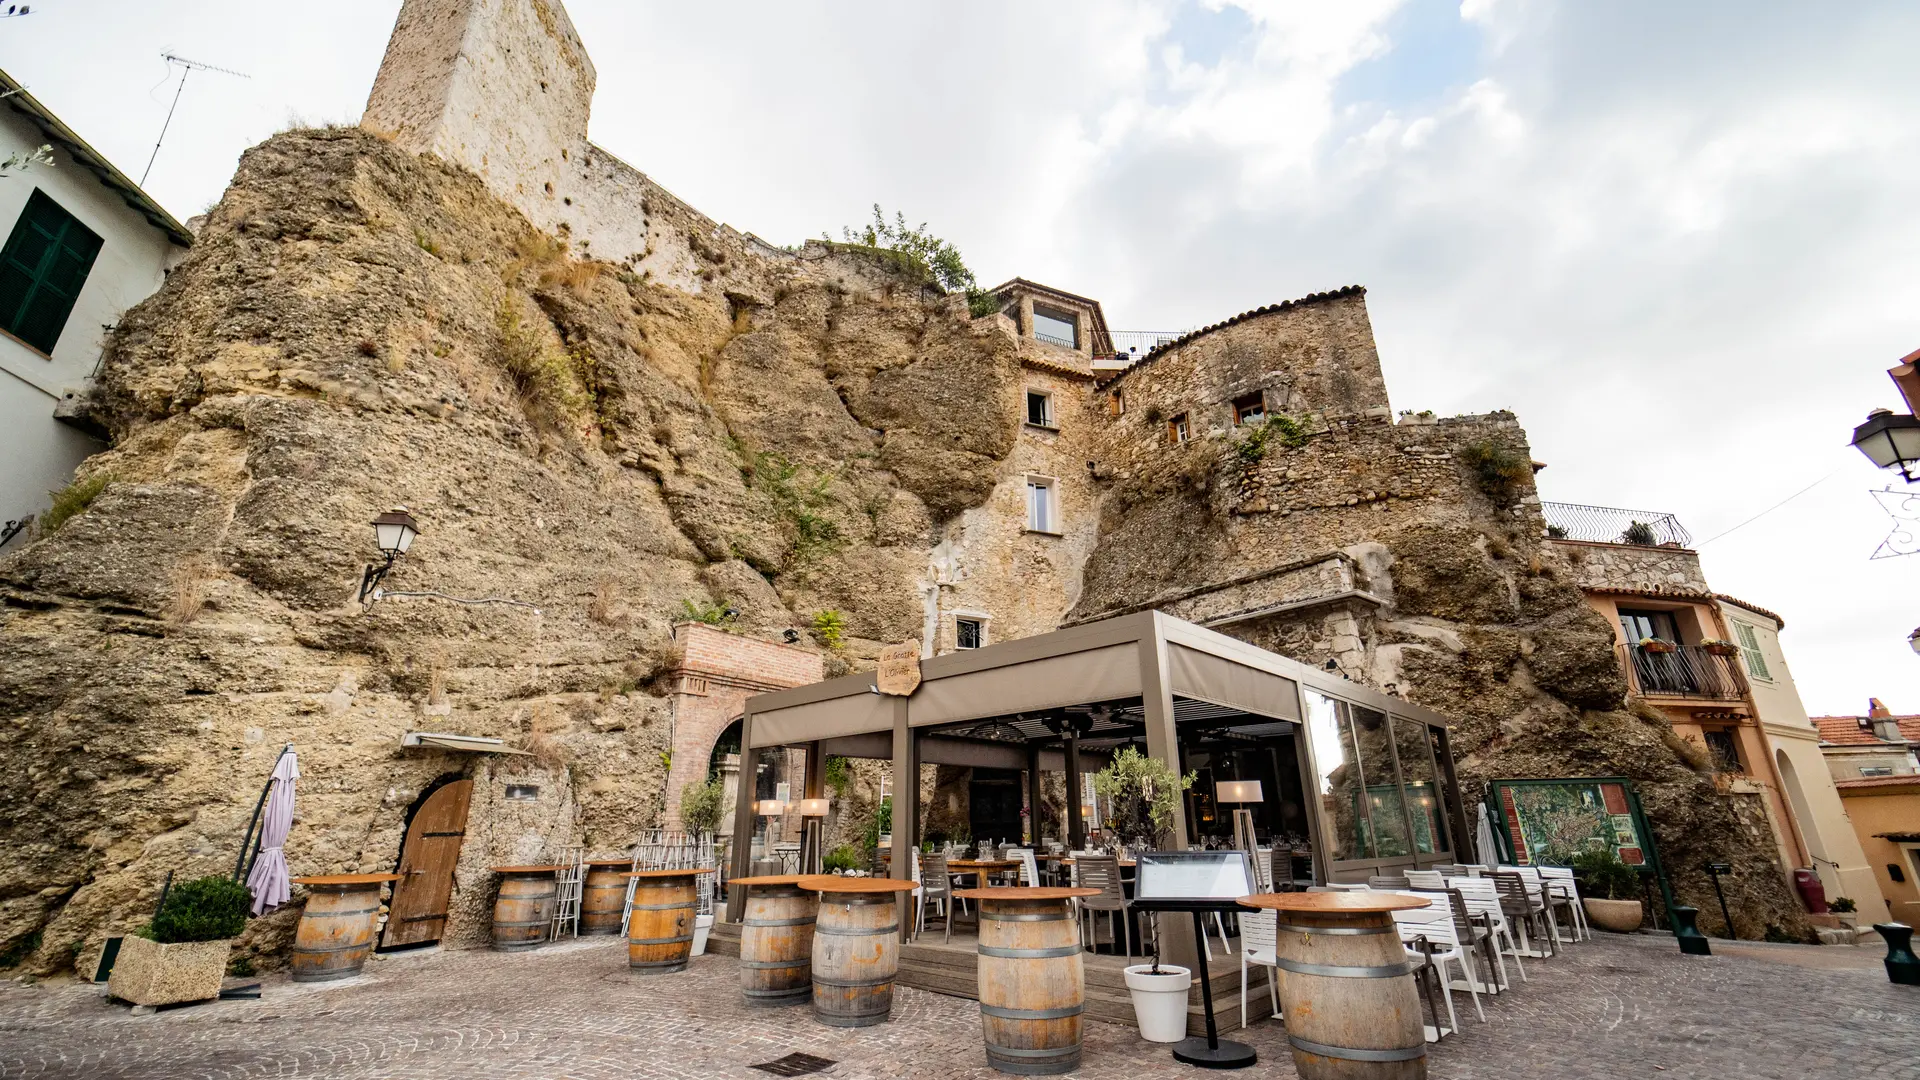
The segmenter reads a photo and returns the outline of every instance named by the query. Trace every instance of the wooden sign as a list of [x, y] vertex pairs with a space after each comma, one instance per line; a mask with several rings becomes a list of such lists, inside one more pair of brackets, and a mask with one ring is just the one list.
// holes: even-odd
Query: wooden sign
[[916, 638], [883, 648], [879, 656], [875, 686], [879, 693], [895, 696], [910, 696], [921, 683], [920, 656], [922, 647]]

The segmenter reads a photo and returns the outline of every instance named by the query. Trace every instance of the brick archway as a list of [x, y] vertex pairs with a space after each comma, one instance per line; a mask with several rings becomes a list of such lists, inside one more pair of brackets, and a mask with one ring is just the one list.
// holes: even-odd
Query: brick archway
[[668, 829], [679, 829], [679, 796], [687, 784], [705, 780], [715, 743], [728, 726], [742, 717], [747, 697], [822, 681], [822, 659], [818, 652], [729, 633], [701, 623], [683, 623], [673, 629], [680, 657], [670, 673], [673, 726], [663, 823]]

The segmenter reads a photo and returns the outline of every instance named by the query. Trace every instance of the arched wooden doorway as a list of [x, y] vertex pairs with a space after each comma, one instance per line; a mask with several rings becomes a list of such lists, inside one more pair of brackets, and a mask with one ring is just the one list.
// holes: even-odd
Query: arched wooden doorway
[[396, 883], [380, 948], [387, 949], [436, 943], [443, 938], [457, 861], [463, 842], [472, 786], [471, 779], [458, 777], [443, 779], [424, 796], [411, 815], [397, 868], [402, 880]]

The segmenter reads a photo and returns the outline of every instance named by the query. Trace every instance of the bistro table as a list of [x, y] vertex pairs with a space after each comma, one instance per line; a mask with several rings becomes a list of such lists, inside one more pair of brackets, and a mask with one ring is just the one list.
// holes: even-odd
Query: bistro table
[[557, 864], [504, 866], [490, 868], [501, 877], [493, 910], [493, 949], [497, 951], [518, 951], [536, 948], [546, 942], [557, 891], [556, 872], [563, 868]]
[[979, 905], [978, 992], [987, 1060], [997, 1071], [1030, 1075], [1070, 1072], [1080, 1065], [1085, 992], [1083, 963], [1077, 921], [1069, 908], [1071, 899], [1098, 894], [1091, 888], [993, 887], [956, 891], [955, 896], [976, 901]]
[[1276, 964], [1288, 974], [1280, 982], [1280, 993], [1294, 1065], [1302, 1080], [1423, 1080], [1427, 1076], [1424, 1026], [1417, 989], [1411, 976], [1420, 963], [1408, 960], [1391, 912], [1428, 907], [1432, 901], [1410, 894], [1370, 892], [1273, 892], [1239, 898], [1241, 906], [1276, 913]]
[[863, 1027], [884, 1023], [890, 1018], [893, 984], [898, 965], [898, 917], [895, 893], [909, 893], [919, 886], [911, 880], [809, 874], [796, 882], [801, 889], [821, 892], [811, 947], [812, 995], [815, 1019], [827, 1027]]
[[698, 908], [698, 876], [716, 872], [711, 868], [664, 868], [623, 872], [622, 876], [635, 881], [629, 915], [629, 968], [637, 973], [650, 975], [677, 972], [686, 968], [690, 958]]
[[811, 953], [819, 897], [798, 885], [804, 875], [779, 875], [734, 878], [726, 884], [745, 888], [745, 903], [740, 942], [740, 980], [746, 1005], [756, 1007], [772, 1007], [807, 1003], [811, 995]]
[[346, 874], [293, 878], [293, 882], [307, 887], [310, 892], [297, 927], [292, 955], [290, 976], [293, 981], [326, 981], [359, 975], [372, 948], [381, 905], [380, 894], [384, 885], [401, 879], [399, 874]]

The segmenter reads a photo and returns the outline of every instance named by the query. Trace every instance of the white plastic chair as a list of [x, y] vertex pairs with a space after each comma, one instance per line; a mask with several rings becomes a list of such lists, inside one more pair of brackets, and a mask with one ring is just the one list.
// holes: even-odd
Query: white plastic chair
[[1039, 885], [1040, 881], [1034, 850], [1025, 848], [1009, 848], [1006, 855], [1019, 863], [1016, 869], [1018, 885], [1033, 887]]
[[1242, 912], [1238, 916], [1241, 935], [1240, 965], [1241, 1015], [1242, 1028], [1247, 1027], [1248, 965], [1257, 965], [1269, 968], [1268, 977], [1273, 1019], [1284, 1019], [1277, 995], [1277, 984], [1280, 978], [1280, 970], [1277, 965], [1277, 911]]
[[[1528, 981], [1521, 958], [1521, 952], [1501, 904], [1497, 888], [1490, 879], [1456, 876], [1447, 879], [1447, 886], [1459, 892], [1472, 915], [1488, 918], [1494, 935], [1493, 950], [1497, 968], [1498, 986], [1510, 989], [1510, 983], [1504, 965], [1504, 958], [1510, 954], [1514, 959], [1522, 981]], [[1504, 948], [1501, 943], [1502, 938], [1506, 939]]]
[[1571, 868], [1542, 866], [1537, 869], [1548, 892], [1556, 905], [1567, 907], [1574, 934], [1574, 941], [1591, 940], [1592, 934], [1584, 913], [1584, 906], [1578, 890], [1578, 885]]
[[[1452, 999], [1453, 983], [1447, 973], [1446, 962], [1451, 961], [1459, 965], [1472, 998], [1478, 1018], [1484, 1023], [1485, 1017], [1479, 998], [1478, 984], [1454, 926], [1452, 912], [1446, 904], [1436, 904], [1431, 907], [1396, 911], [1392, 914], [1404, 945], [1410, 945], [1423, 938], [1433, 947], [1431, 958], [1436, 967], [1446, 999], [1450, 1024], [1458, 1031], [1458, 1023]], [[1418, 958], [1423, 954], [1409, 947], [1409, 957]]]
[[1436, 870], [1407, 870], [1404, 875], [1407, 879], [1410, 887], [1417, 889], [1439, 889], [1445, 887], [1443, 874]]

